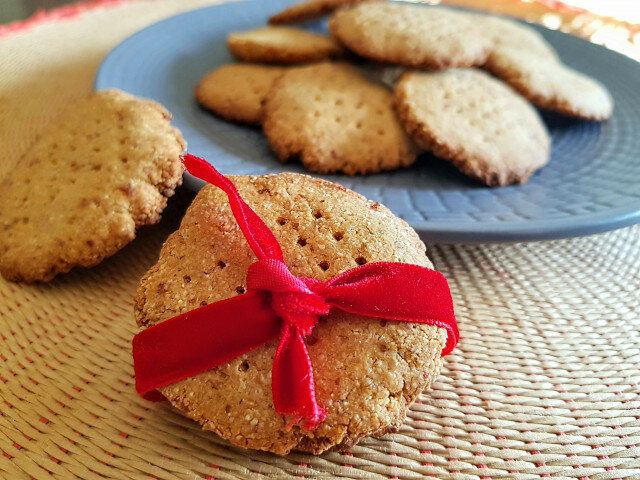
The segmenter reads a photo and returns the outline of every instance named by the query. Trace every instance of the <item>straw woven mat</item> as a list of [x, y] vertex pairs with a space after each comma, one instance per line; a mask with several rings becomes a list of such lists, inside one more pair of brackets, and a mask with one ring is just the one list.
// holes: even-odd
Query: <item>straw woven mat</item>
[[[234, 448], [162, 404], [146, 403], [135, 394], [130, 343], [137, 330], [132, 315], [132, 299], [139, 278], [154, 262], [164, 239], [176, 225], [191, 197], [185, 190], [173, 199], [161, 225], [143, 229], [134, 243], [95, 269], [74, 271], [46, 285], [28, 287], [0, 282], [0, 477], [5, 479], [56, 478], [159, 478], [163, 479], [292, 477], [419, 478], [427, 476], [456, 479], [565, 477], [597, 479], [640, 478], [640, 228], [629, 228], [595, 236], [558, 241], [505, 245], [431, 245], [430, 255], [450, 281], [462, 335], [460, 346], [447, 359], [440, 379], [413, 407], [400, 433], [363, 441], [349, 453], [330, 453], [317, 457], [299, 454], [282, 457]], [[0, 39], [0, 167], [6, 172], [42, 128], [68, 101], [89, 92], [98, 62], [116, 43], [144, 25], [182, 10], [213, 3], [209, 1], [162, 0], [129, 2], [87, 12], [76, 18], [46, 24]]]

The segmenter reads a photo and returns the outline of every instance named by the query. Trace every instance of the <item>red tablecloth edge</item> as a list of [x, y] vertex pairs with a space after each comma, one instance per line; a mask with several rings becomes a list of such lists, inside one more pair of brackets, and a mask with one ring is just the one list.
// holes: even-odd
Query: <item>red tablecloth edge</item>
[[8, 24], [0, 25], [0, 38], [16, 33], [27, 31], [40, 24], [56, 21], [69, 19], [77, 17], [88, 11], [101, 7], [113, 7], [132, 0], [86, 0], [49, 10], [40, 10], [26, 20], [18, 20]]
[[[77, 17], [88, 11], [101, 7], [112, 7], [132, 0], [86, 0], [49, 10], [40, 10], [26, 20], [18, 20], [4, 25], [0, 25], [0, 38], [16, 33], [27, 31], [40, 24], [55, 21], [63, 20]], [[562, 11], [572, 11], [576, 13], [587, 13], [586, 10], [567, 5], [561, 1], [555, 0], [534, 0], [534, 2], [543, 5], [551, 10]]]

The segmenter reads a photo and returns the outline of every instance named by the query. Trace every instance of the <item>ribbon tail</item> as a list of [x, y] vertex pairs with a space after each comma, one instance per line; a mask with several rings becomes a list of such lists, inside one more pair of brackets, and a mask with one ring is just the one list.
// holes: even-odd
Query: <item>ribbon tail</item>
[[298, 330], [290, 326], [283, 326], [279, 344], [275, 355], [272, 374], [272, 393], [275, 410], [279, 413], [292, 415], [306, 420], [306, 428], [313, 430], [326, 416], [326, 410], [320, 407], [316, 402], [313, 372], [310, 358], [301, 334]]
[[280, 245], [271, 231], [263, 221], [243, 200], [233, 183], [221, 174], [210, 164], [205, 160], [186, 153], [182, 158], [183, 162], [189, 173], [221, 189], [227, 194], [232, 212], [249, 245], [259, 259], [269, 258], [283, 261], [283, 256]]
[[137, 392], [147, 400], [158, 401], [166, 400], [156, 389], [195, 375], [227, 362], [277, 337], [280, 329], [281, 321], [268, 305], [268, 296], [261, 292], [249, 292], [242, 295], [201, 307], [153, 326], [137, 334], [133, 340], [133, 354]]

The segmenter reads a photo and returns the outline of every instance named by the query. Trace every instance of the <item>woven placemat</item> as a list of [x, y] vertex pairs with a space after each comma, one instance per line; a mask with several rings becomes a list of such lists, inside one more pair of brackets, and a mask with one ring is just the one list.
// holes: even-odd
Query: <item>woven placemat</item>
[[[117, 255], [90, 271], [77, 269], [47, 285], [25, 286], [0, 282], [0, 479], [58, 478], [157, 478], [161, 479], [295, 477], [398, 478], [430, 477], [459, 479], [560, 477], [592, 479], [640, 478], [640, 226], [595, 236], [548, 242], [502, 245], [430, 245], [433, 262], [450, 280], [462, 336], [461, 344], [446, 360], [442, 374], [432, 390], [420, 396], [399, 433], [365, 441], [347, 453], [330, 453], [317, 457], [297, 453], [284, 457], [234, 448], [164, 405], [145, 402], [135, 394], [130, 343], [137, 330], [132, 313], [132, 299], [140, 276], [154, 263], [163, 241], [176, 225], [193, 195], [184, 190], [173, 198], [160, 225], [142, 229], [138, 239]], [[148, 23], [185, 9], [213, 3], [209, 1], [160, 0], [120, 2], [0, 39], [0, 171], [6, 171], [53, 116], [71, 100], [89, 92], [98, 62], [117, 42]]]

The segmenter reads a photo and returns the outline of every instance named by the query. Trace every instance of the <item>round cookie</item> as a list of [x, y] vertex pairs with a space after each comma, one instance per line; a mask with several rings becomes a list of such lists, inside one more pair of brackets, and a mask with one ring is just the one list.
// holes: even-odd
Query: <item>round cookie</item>
[[485, 35], [475, 20], [475, 15], [438, 7], [427, 7], [396, 3], [378, 3], [362, 5], [335, 13], [328, 24], [331, 36], [350, 50], [361, 56], [385, 63], [392, 63], [414, 68], [441, 69], [453, 67], [464, 67], [482, 64], [486, 60], [491, 44], [490, 36]]
[[282, 67], [245, 64], [232, 64], [223, 66], [206, 75], [195, 88], [195, 97], [200, 104], [225, 119], [233, 121], [255, 125], [260, 125], [262, 121], [262, 112], [263, 104], [267, 94], [275, 81], [285, 71]]
[[[446, 331], [434, 326], [359, 317], [335, 309], [322, 318], [306, 341], [313, 366], [318, 404], [327, 409], [327, 418], [312, 432], [299, 423], [286, 427], [294, 418], [275, 413], [272, 399], [271, 374], [277, 339], [223, 365], [162, 388], [161, 392], [180, 411], [230, 442], [243, 447], [285, 454], [297, 450], [318, 454], [332, 447], [349, 448], [364, 436], [381, 435], [400, 426], [409, 407], [420, 393], [437, 377], [441, 363], [440, 355], [446, 341]], [[334, 183], [304, 175], [285, 173], [277, 175], [229, 177], [251, 208], [262, 218], [281, 244], [285, 261], [294, 275], [325, 281], [344, 271], [364, 263], [381, 261], [404, 262], [431, 267], [423, 244], [415, 232], [386, 208]], [[171, 235], [162, 249], [159, 260], [142, 279], [135, 301], [135, 315], [139, 326], [148, 327], [200, 306], [238, 295], [245, 291], [247, 269], [256, 259], [233, 218], [225, 194], [209, 184], [202, 189], [188, 210], [178, 231]]]
[[179, 131], [170, 125], [171, 115], [160, 105], [113, 89], [94, 93], [67, 109], [39, 139], [0, 183], [0, 273], [9, 280], [31, 282], [51, 280], [55, 275], [69, 271], [74, 266], [90, 267], [115, 253], [134, 239], [136, 227], [158, 222], [167, 200], [181, 183], [183, 168], [180, 157], [186, 145]]
[[291, 69], [276, 81], [265, 102], [263, 129], [272, 148], [282, 161], [297, 157], [309, 171], [320, 173], [342, 172], [350, 175], [374, 173], [404, 167], [413, 163], [416, 155], [415, 147], [404, 132], [392, 108], [392, 94], [385, 87], [370, 82], [361, 76], [355, 68], [346, 64], [325, 63]]
[[547, 130], [535, 109], [523, 98], [507, 86], [480, 70], [470, 69], [452, 69], [442, 72], [424, 73], [412, 72], [404, 74], [395, 90], [396, 107], [400, 118], [406, 129], [418, 145], [440, 157], [450, 160], [460, 171], [490, 186], [505, 185], [525, 182], [534, 171], [548, 162], [550, 150], [550, 140]]
[[337, 57], [341, 55], [342, 49], [331, 39], [322, 35], [290, 27], [268, 26], [245, 32], [231, 33], [227, 40], [227, 46], [230, 51], [237, 59], [247, 62], [285, 64], [299, 64], [315, 62]]
[[274, 24], [284, 24], [305, 21], [317, 18], [328, 14], [342, 7], [353, 6], [362, 3], [377, 1], [385, 1], [383, 0], [308, 0], [293, 5], [270, 17], [269, 23]]
[[478, 26], [484, 35], [488, 36], [492, 43], [491, 52], [502, 47], [514, 48], [550, 58], [557, 58], [557, 54], [553, 48], [544, 38], [544, 37], [532, 28], [517, 21], [506, 18], [493, 15], [477, 14], [472, 14], [476, 19]]
[[587, 120], [601, 121], [610, 117], [613, 110], [613, 101], [607, 89], [599, 82], [581, 73], [566, 66], [555, 58], [511, 47], [501, 46], [492, 52], [484, 68], [508, 84], [536, 106]]

